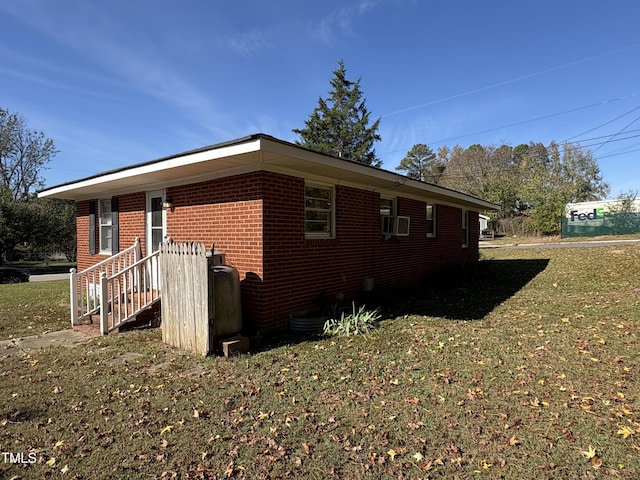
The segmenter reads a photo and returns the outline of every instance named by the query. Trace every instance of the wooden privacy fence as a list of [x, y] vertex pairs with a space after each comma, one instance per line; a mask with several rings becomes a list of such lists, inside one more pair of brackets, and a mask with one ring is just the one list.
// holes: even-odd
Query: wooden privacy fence
[[172, 346], [204, 355], [213, 353], [215, 346], [213, 273], [209, 274], [209, 264], [213, 259], [207, 257], [204, 244], [192, 242], [185, 243], [164, 243], [160, 245], [160, 270], [162, 294], [162, 329], [163, 341]]

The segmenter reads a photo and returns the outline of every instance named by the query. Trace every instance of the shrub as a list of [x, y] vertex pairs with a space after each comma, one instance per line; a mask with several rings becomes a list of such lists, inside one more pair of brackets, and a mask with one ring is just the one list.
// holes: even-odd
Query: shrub
[[324, 325], [323, 333], [328, 336], [346, 336], [366, 334], [377, 327], [380, 316], [378, 308], [369, 312], [363, 304], [356, 312], [355, 303], [352, 303], [352, 313], [346, 315], [343, 311], [339, 319], [332, 318], [326, 321]]

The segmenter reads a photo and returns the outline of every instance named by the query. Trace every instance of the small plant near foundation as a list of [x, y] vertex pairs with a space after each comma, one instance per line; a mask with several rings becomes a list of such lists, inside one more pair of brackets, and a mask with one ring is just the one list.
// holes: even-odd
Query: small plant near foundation
[[328, 336], [349, 336], [365, 334], [377, 328], [380, 315], [378, 309], [368, 311], [363, 304], [357, 311], [354, 303], [352, 303], [352, 312], [346, 315], [343, 311], [339, 319], [332, 318], [326, 321], [324, 325], [323, 333]]

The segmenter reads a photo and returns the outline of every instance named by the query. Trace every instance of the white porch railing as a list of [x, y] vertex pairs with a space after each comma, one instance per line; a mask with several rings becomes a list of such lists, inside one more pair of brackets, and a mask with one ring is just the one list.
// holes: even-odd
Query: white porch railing
[[158, 251], [142, 259], [140, 242], [137, 237], [134, 245], [116, 254], [81, 272], [70, 271], [71, 325], [76, 325], [99, 312], [101, 333], [106, 334], [122, 325], [153, 304], [160, 300], [160, 276], [158, 266]]

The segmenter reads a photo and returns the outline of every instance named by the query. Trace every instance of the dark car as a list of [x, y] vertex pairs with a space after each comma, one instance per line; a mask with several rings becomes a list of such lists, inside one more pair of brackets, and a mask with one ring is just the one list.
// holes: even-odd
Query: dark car
[[29, 281], [30, 273], [26, 270], [10, 267], [0, 267], [0, 283], [20, 283]]

